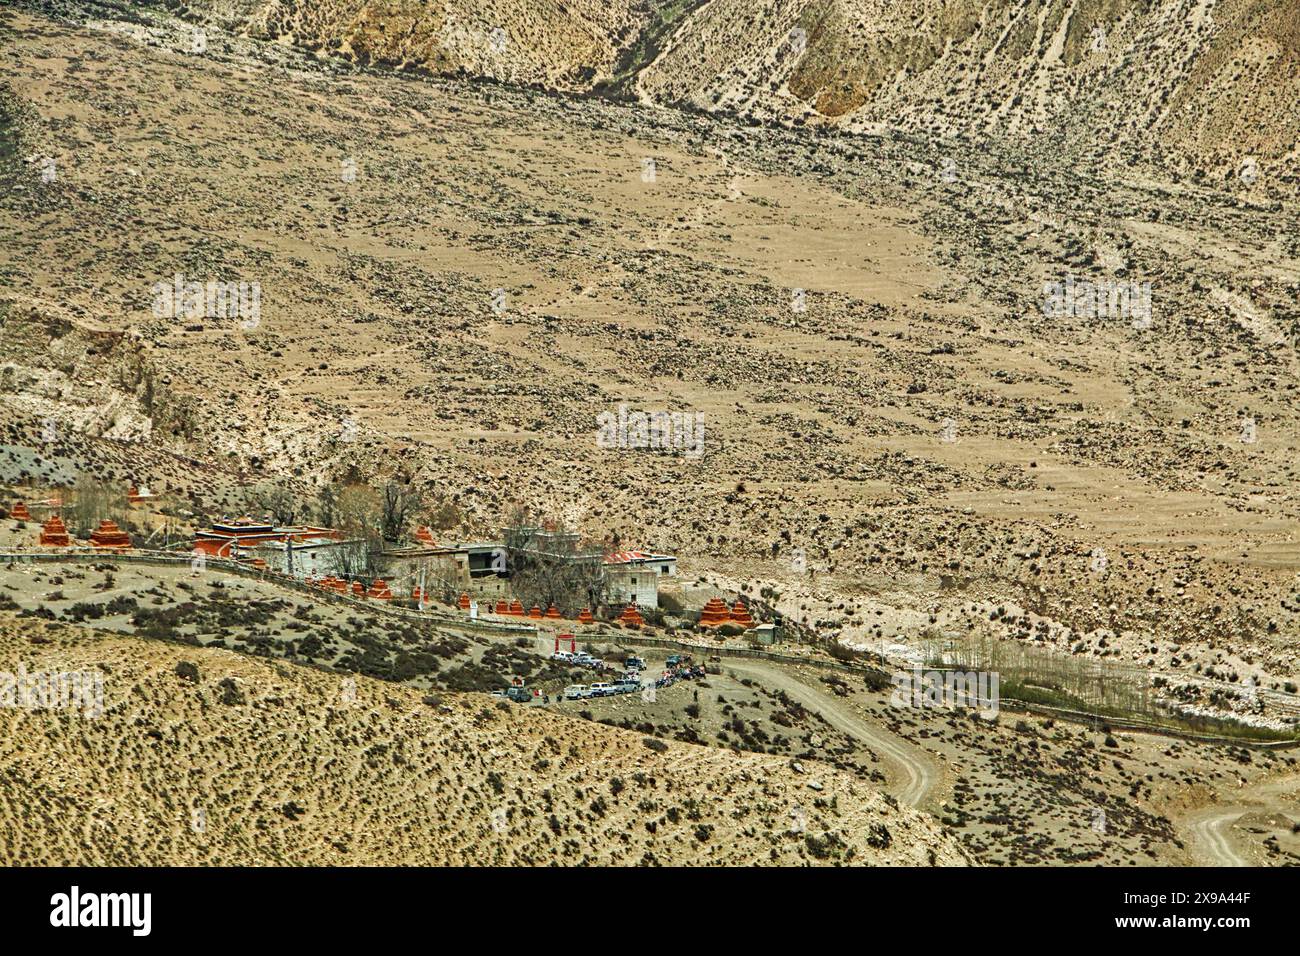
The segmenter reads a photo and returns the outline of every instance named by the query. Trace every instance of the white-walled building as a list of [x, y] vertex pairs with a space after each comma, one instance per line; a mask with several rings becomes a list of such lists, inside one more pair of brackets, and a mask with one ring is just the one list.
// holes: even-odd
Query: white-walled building
[[634, 601], [640, 607], [658, 607], [658, 593], [661, 580], [676, 576], [676, 556], [643, 551], [620, 551], [605, 556], [603, 563], [606, 575], [608, 599], [613, 605]]

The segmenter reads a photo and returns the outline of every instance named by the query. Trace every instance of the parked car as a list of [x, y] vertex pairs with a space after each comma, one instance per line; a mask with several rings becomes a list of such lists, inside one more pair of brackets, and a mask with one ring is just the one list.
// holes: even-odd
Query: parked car
[[576, 658], [573, 653], [566, 651], [557, 651], [552, 654], [552, 660], [572, 661]]
[[566, 699], [585, 699], [591, 696], [590, 688], [585, 685], [577, 684], [579, 685], [570, 685], [565, 688], [563, 697]]
[[614, 685], [606, 682], [597, 682], [590, 685], [590, 696], [597, 697], [609, 696], [615, 693]]

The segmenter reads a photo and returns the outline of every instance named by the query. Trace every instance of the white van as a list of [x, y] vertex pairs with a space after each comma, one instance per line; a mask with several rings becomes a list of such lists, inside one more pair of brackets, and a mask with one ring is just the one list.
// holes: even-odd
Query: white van
[[568, 685], [564, 691], [564, 699], [584, 699], [591, 696], [591, 690], [585, 685]]

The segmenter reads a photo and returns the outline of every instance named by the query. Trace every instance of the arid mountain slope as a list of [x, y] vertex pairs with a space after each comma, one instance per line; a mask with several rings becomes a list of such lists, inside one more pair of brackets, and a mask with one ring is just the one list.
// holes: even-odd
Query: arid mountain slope
[[[237, 33], [346, 58], [352, 62], [489, 78], [516, 83], [541, 84], [553, 89], [584, 89], [611, 74], [620, 46], [637, 33], [646, 16], [645, 3], [624, 0], [384, 0], [203, 0], [186, 6], [196, 23], [209, 23]], [[107, 3], [104, 9], [113, 9], [121, 4]]]
[[[939, 152], [912, 138], [848, 139], [735, 125], [726, 119], [365, 69], [213, 30], [195, 54], [180, 23], [162, 31], [114, 21], [79, 27], [7, 8], [0, 16], [6, 112], [0, 235], [3, 478], [45, 487], [87, 469], [185, 497], [203, 515], [240, 507], [225, 494], [236, 481], [291, 481], [307, 500], [322, 479], [404, 477], [455, 505], [461, 539], [495, 534], [519, 501], [610, 539], [679, 552], [686, 575], [717, 572], [788, 595], [782, 608], [834, 638], [913, 641], [929, 625], [965, 632], [970, 614], [1061, 652], [1284, 682], [1298, 677], [1297, 521], [1297, 244], [1292, 213], [1191, 186], [1083, 176], [1045, 162], [1029, 177], [1003, 155], [974, 151], [945, 179]], [[598, 446], [597, 416], [621, 406], [703, 415], [703, 457]], [[1152, 285], [1150, 328], [1114, 316], [1044, 315], [1042, 283], [1072, 278]], [[245, 319], [155, 309], [153, 288], [174, 278], [260, 285], [260, 314]]]
[[805, 761], [802, 774], [780, 758], [670, 742], [647, 748], [641, 735], [469, 694], [428, 700], [410, 688], [251, 658], [232, 652], [119, 637], [9, 617], [0, 621], [0, 671], [33, 675], [101, 671], [103, 675], [103, 713], [0, 707], [0, 855], [6, 865], [519, 864], [964, 864], [964, 855], [936, 824], [829, 766]]
[[758, 115], [804, 116], [854, 131], [890, 127], [929, 137], [966, 136], [1031, 140], [1090, 159], [1167, 158], [1181, 171], [1234, 172], [1251, 156], [1257, 160], [1260, 175], [1294, 176], [1300, 95], [1300, 22], [1293, 4], [1202, 0], [1026, 0], [1022, 2], [937, 2], [925, 0], [783, 0], [757, 5], [745, 0], [714, 0], [691, 15], [675, 34], [672, 47], [642, 72], [639, 87], [648, 99]]
[[1243, 171], [1260, 190], [1295, 192], [1300, 93], [1300, 19], [1291, 0], [712, 0], [701, 3], [672, 0], [558, 3], [553, 0], [497, 0], [484, 4], [343, 0], [201, 0], [188, 8], [238, 31], [352, 59], [531, 83], [567, 90], [592, 88], [617, 71], [635, 75], [630, 86], [644, 102], [826, 124], [853, 131], [892, 129], [923, 137], [1019, 141], [1106, 166], [1144, 160], [1157, 169], [1219, 181]]

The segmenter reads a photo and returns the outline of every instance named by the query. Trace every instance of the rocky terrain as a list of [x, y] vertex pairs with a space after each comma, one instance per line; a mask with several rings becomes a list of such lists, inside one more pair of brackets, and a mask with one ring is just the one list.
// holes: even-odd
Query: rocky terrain
[[[926, 643], [979, 633], [1067, 658], [1132, 668], [1254, 708], [1248, 686], [1293, 693], [1300, 678], [1296, 372], [1300, 245], [1295, 229], [1295, 24], [1282, 3], [770, 4], [451, 5], [247, 2], [187, 4], [180, 19], [155, 4], [27, 3], [0, 10], [0, 477], [6, 495], [37, 500], [87, 473], [164, 492], [179, 523], [237, 508], [248, 485], [277, 480], [309, 502], [323, 481], [400, 479], [447, 503], [448, 537], [492, 536], [520, 502], [607, 542], [673, 550], [687, 582], [760, 597], [828, 640], [915, 656]], [[1137, 782], [1161, 763], [1158, 752], [1106, 776], [1105, 792], [1137, 786], [1145, 803], [1116, 847], [1021, 840], [995, 795], [1052, 728], [969, 740], [950, 727], [952, 753], [998, 765], [945, 811], [965, 826], [967, 851], [986, 861], [1182, 858], [1159, 794]], [[702, 456], [601, 444], [597, 417], [624, 407], [702, 416]], [[1150, 314], [1048, 307], [1046, 287], [1149, 285]], [[883, 749], [841, 739], [848, 717], [829, 739], [858, 787], [873, 783]], [[201, 614], [186, 635], [250, 637], [290, 622], [297, 611], [283, 606], [245, 633]], [[662, 736], [730, 743], [681, 714], [653, 724]], [[1081, 740], [1057, 741], [1076, 776], [1103, 772]], [[184, 308], [166, 293], [179, 281], [224, 289]], [[1248, 823], [1290, 853], [1273, 805]], [[1013, 809], [1030, 817], [1051, 799], [1051, 774]], [[72, 621], [44, 583], [18, 597]], [[1219, 758], [1186, 772], [1213, 789]], [[1213, 845], [1226, 817], [1195, 821]], [[767, 757], [805, 752], [795, 737]], [[187, 601], [172, 584], [159, 609]]]
[[[577, 720], [597, 722], [638, 739], [656, 753], [680, 744], [780, 759], [819, 796], [828, 771], [843, 775], [868, 794], [927, 811], [978, 863], [1081, 865], [1294, 862], [1294, 760], [1289, 752], [1199, 744], [1010, 712], [982, 719], [945, 709], [899, 709], [887, 684], [820, 669], [714, 657], [706, 676], [642, 695], [564, 702], [557, 695], [566, 684], [593, 679], [549, 660], [551, 637], [467, 632], [448, 625], [413, 624], [380, 609], [343, 609], [273, 586], [214, 571], [200, 575], [107, 562], [67, 567], [11, 564], [0, 570], [0, 617], [14, 641], [0, 652], [0, 703], [18, 719], [25, 707], [8, 697], [15, 674], [100, 673], [107, 689], [123, 678], [117, 662], [144, 653], [154, 670], [177, 657], [176, 683], [134, 685], [131, 700], [146, 698], [175, 717], [163, 722], [178, 750], [196, 755], [191, 774], [211, 773], [210, 745], [179, 730], [189, 718], [154, 698], [206, 681], [209, 697], [232, 709], [247, 703], [248, 672], [229, 668], [233, 654], [259, 662], [280, 681], [264, 710], [283, 707], [286, 692], [301, 700], [301, 683], [327, 685], [335, 711], [349, 713], [367, 692], [387, 703], [417, 698], [428, 708], [483, 696], [444, 692], [499, 688], [516, 675], [550, 696], [547, 704], [509, 705], [503, 713], [558, 720], [549, 730], [552, 739]], [[594, 633], [581, 646], [615, 662], [635, 650], [659, 673], [666, 651], [640, 647], [613, 633]], [[221, 802], [229, 816], [260, 808], [264, 785], [250, 778], [231, 779]], [[808, 859], [865, 862], [828, 837], [814, 835], [804, 854], [762, 858], [787, 863]], [[369, 754], [369, 736], [318, 738], [307, 721], [302, 732], [341, 759], [359, 748]], [[12, 752], [30, 757], [32, 721], [56, 716], [29, 707], [14, 728]], [[92, 774], [96, 805], [117, 807], [122, 778]], [[132, 819], [155, 836], [171, 831], [131, 794]], [[150, 765], [152, 794], [185, 786]], [[791, 810], [791, 835], [807, 834], [808, 812], [799, 804]], [[20, 773], [10, 806], [46, 800], [46, 789], [24, 796]], [[284, 847], [283, 862], [321, 862], [300, 846]], [[104, 716], [73, 712], [61, 718], [97, 729]], [[103, 860], [133, 861], [134, 844]], [[134, 727], [156, 726], [134, 709]], [[197, 818], [204, 827], [212, 804], [204, 802]], [[74, 767], [83, 754], [59, 751]], [[104, 732], [133, 736], [111, 724]]]
[[1160, 174], [1222, 184], [1249, 168], [1260, 195], [1295, 194], [1300, 91], [1300, 25], [1286, 0], [904, 0], [625, 0], [609, 4], [495, 0], [489, 3], [364, 3], [359, 0], [200, 0], [184, 5], [191, 19], [356, 62], [543, 85], [554, 90], [609, 92], [650, 104], [680, 106], [748, 118], [864, 132], [895, 131], [946, 143], [960, 164], [963, 153], [1002, 143], [1024, 143], [1035, 158], [1060, 153], [1096, 169], [1140, 163]]
[[1300, 29], [1289, 4], [1198, 0], [1027, 0], [1023, 2], [935, 2], [931, 0], [784, 0], [755, 4], [741, 0], [714, 0], [695, 11], [674, 34], [671, 46], [641, 73], [637, 88], [652, 102], [689, 103], [700, 108], [863, 131], [898, 130], [951, 143], [956, 163], [966, 150], [1002, 140], [1025, 142], [1036, 155], [1059, 151], [1097, 168], [1140, 161], [1176, 176], [1225, 182], [1250, 159], [1295, 189], [1297, 97], [1300, 81]]
[[361, 677], [347, 693], [337, 676], [211, 648], [189, 648], [55, 624], [20, 626], [7, 614], [0, 623], [0, 658], [6, 672], [36, 675], [98, 671], [103, 674], [103, 713], [21, 706], [0, 708], [0, 844], [6, 865], [383, 865], [778, 864], [961, 865], [966, 856], [930, 819], [893, 803], [839, 770], [819, 764], [797, 773], [784, 759], [650, 739], [579, 720], [496, 702], [483, 694], [422, 697], [422, 692]]
[[[1217, 672], [1281, 688], [1295, 677], [1296, 612], [1294, 330], [1298, 278], [1293, 208], [1184, 182], [1076, 174], [1060, 165], [977, 153], [948, 168], [937, 146], [902, 136], [839, 138], [731, 125], [703, 117], [368, 70], [210, 28], [203, 53], [192, 52], [190, 24], [99, 21], [81, 27], [13, 10], [5, 13], [6, 154], [3, 234], [6, 479], [39, 487], [87, 469], [191, 496], [194, 511], [216, 512], [239, 483], [287, 476], [309, 493], [325, 477], [403, 475], [451, 501], [463, 534], [491, 534], [519, 500], [602, 537], [676, 550], [697, 573], [717, 568], [782, 594], [833, 638], [913, 640], [931, 617], [987, 606], [1006, 635], [1070, 653]], [[625, 405], [703, 415], [704, 457], [598, 447], [595, 415]], [[1151, 282], [1152, 324], [1043, 313], [1043, 281]], [[188, 315], [155, 308], [155, 288], [176, 276], [260, 285], [257, 316]]]

